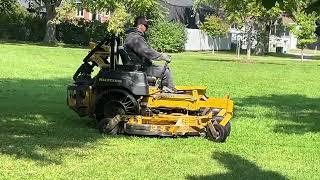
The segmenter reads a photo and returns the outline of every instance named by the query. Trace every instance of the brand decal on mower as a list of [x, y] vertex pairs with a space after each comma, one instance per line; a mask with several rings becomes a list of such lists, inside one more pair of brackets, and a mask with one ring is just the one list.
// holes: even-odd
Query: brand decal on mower
[[122, 80], [114, 79], [113, 79], [99, 78], [99, 81], [105, 82], [118, 83], [122, 83]]

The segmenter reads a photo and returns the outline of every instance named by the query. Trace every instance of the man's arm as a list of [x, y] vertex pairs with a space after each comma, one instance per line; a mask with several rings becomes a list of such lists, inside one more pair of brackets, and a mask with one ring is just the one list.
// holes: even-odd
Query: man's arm
[[143, 57], [150, 60], [161, 60], [159, 59], [162, 55], [162, 54], [158, 52], [149, 46], [146, 41], [145, 41], [143, 37], [139, 36], [135, 36], [137, 37], [132, 37], [130, 41], [127, 44], [130, 48], [134, 50], [135, 53], [141, 57]]

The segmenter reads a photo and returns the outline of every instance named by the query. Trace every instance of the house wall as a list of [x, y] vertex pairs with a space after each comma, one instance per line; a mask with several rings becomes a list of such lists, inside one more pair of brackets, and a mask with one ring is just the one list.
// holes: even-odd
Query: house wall
[[94, 19], [93, 20], [94, 16], [93, 18], [93, 13], [89, 12], [84, 9], [82, 10], [83, 12], [83, 16], [78, 16], [76, 11], [75, 13], [76, 17], [76, 18], [80, 19], [84, 18], [83, 19], [88, 21], [97, 20], [98, 20], [103, 23], [104, 22], [108, 21], [110, 19], [110, 15], [109, 14], [104, 12], [102, 13], [97, 12], [96, 14], [96, 18]]
[[284, 54], [285, 53], [292, 49], [296, 49], [297, 47], [297, 38], [291, 33], [288, 34], [290, 35], [284, 35], [280, 37], [274, 36], [276, 35], [271, 35], [269, 41], [269, 48], [270, 52], [275, 52], [276, 47], [283, 47]]
[[187, 29], [187, 41], [185, 45], [185, 50], [188, 51], [208, 51], [213, 49], [213, 46], [215, 50], [231, 50], [231, 36], [229, 35], [226, 37], [219, 37], [214, 39], [211, 37], [210, 37], [204, 32], [198, 29]]

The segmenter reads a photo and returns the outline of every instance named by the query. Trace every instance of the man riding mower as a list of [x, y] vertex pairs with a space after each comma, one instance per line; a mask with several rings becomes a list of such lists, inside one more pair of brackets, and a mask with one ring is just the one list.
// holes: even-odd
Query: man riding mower
[[[120, 38], [113, 36], [107, 37], [98, 44], [91, 44], [92, 49], [84, 59], [82, 64], [73, 76], [74, 83], [68, 86], [68, 106], [81, 116], [88, 116], [93, 118], [97, 121], [100, 132], [113, 135], [118, 134], [144, 135], [177, 137], [178, 136], [196, 136], [205, 135], [211, 140], [218, 142], [224, 142], [231, 132], [230, 120], [233, 114], [234, 102], [227, 97], [221, 98], [210, 98], [205, 95], [207, 87], [199, 86], [174, 86], [172, 81], [170, 81], [171, 76], [167, 66], [170, 61], [170, 57], [162, 54], [154, 58], [149, 58], [152, 60], [159, 60], [164, 59], [166, 62], [164, 66], [158, 66], [152, 71], [150, 67], [138, 63], [141, 59], [134, 59], [131, 53], [139, 54], [134, 48], [130, 49], [130, 39], [125, 39], [125, 47], [120, 46]], [[101, 67], [95, 78], [90, 76], [95, 66]]]

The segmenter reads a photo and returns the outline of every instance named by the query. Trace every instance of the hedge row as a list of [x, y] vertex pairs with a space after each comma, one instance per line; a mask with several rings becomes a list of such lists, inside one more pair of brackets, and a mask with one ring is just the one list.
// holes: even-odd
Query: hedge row
[[56, 37], [58, 41], [68, 44], [89, 45], [87, 44], [91, 41], [98, 41], [102, 39], [103, 39], [108, 32], [107, 31], [106, 24], [102, 23], [98, 21], [91, 21], [91, 22], [80, 20], [76, 22], [78, 23], [70, 22], [66, 21], [57, 25], [56, 33]]
[[[38, 16], [28, 14], [20, 15], [0, 16], [0, 39], [4, 39], [24, 41], [41, 42], [45, 36], [46, 26], [46, 19]], [[58, 41], [66, 44], [87, 45], [91, 41], [100, 41], [108, 33], [106, 27], [107, 25], [97, 21], [90, 21], [78, 20], [77, 22], [71, 21], [66, 21], [57, 25], [56, 32], [56, 37]], [[153, 24], [148, 34], [152, 47], [162, 52], [176, 52], [183, 51], [186, 40], [186, 34], [184, 25], [178, 23], [165, 21], [161, 20]]]
[[35, 16], [21, 16], [23, 17], [16, 15], [18, 16], [0, 16], [0, 38], [3, 39], [11, 39], [25, 41], [31, 41], [36, 42], [41, 41], [44, 37], [45, 32], [45, 28], [44, 28], [46, 23], [45, 19]]
[[[46, 19], [39, 16], [29, 15], [24, 16], [0, 16], [0, 39], [17, 40], [22, 41], [41, 42], [45, 36], [46, 28]], [[88, 45], [88, 42], [91, 40], [95, 41], [100, 40], [107, 34], [106, 25], [98, 21], [94, 21], [90, 22], [82, 20], [75, 22], [66, 21], [57, 25], [56, 32], [56, 37], [59, 42], [70, 44], [84, 45]]]

